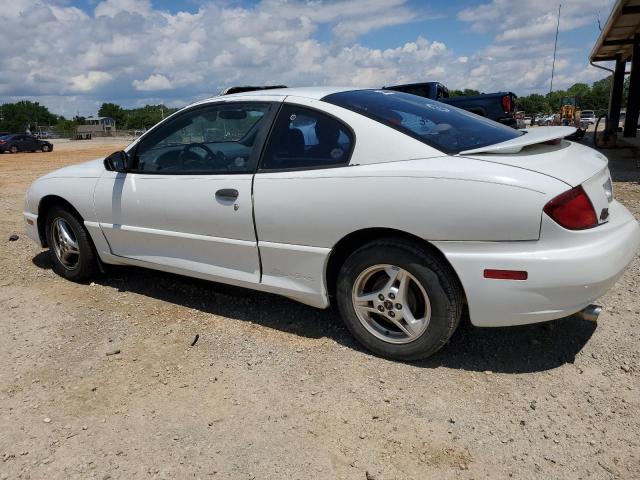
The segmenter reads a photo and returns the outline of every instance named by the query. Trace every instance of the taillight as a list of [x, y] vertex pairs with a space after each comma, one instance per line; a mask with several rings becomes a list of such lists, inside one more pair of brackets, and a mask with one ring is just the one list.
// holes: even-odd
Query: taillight
[[0, 140], [0, 145], [7, 143], [6, 142], [2, 140]]
[[564, 228], [572, 230], [581, 230], [596, 227], [598, 224], [596, 213], [589, 198], [581, 186], [578, 186], [559, 195], [547, 203], [544, 208], [544, 212]]
[[506, 95], [502, 97], [502, 103], [503, 109], [505, 113], [509, 113], [511, 110], [511, 99], [509, 95]]

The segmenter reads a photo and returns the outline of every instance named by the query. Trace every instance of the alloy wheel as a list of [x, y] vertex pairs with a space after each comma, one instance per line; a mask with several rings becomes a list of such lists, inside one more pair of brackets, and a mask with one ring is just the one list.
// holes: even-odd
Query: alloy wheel
[[69, 270], [73, 270], [78, 267], [80, 258], [80, 251], [77, 239], [71, 227], [67, 221], [61, 217], [57, 217], [52, 224], [52, 232], [51, 236], [53, 244], [53, 248], [57, 258], [64, 267]]
[[405, 269], [390, 264], [382, 264], [369, 267], [358, 275], [352, 289], [352, 301], [355, 312], [362, 325], [373, 335], [384, 341], [395, 344], [402, 344], [409, 343], [419, 338], [427, 328], [431, 317], [431, 307], [428, 295], [425, 290], [415, 277]]

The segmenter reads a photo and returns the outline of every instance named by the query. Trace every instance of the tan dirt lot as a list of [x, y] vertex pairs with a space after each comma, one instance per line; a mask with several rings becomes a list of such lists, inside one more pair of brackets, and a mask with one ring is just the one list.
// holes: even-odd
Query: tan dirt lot
[[[88, 478], [355, 479], [479, 479], [483, 478], [554, 479], [640, 479], [640, 299], [640, 263], [637, 258], [614, 288], [599, 302], [606, 307], [597, 326], [574, 318], [518, 328], [478, 329], [464, 323], [444, 350], [427, 361], [408, 365], [371, 356], [353, 341], [333, 311], [319, 311], [276, 296], [135, 268], [116, 268], [89, 284], [73, 284], [52, 273], [48, 255], [24, 235], [22, 212], [24, 194], [30, 182], [47, 171], [113, 152], [118, 144], [94, 141], [58, 143], [53, 153], [0, 155], [0, 479]], [[640, 189], [632, 151], [613, 152], [616, 196], [640, 217]], [[200, 335], [197, 345], [189, 347], [196, 334]], [[14, 232], [21, 238], [8, 242]], [[121, 354], [105, 355], [116, 348]]]

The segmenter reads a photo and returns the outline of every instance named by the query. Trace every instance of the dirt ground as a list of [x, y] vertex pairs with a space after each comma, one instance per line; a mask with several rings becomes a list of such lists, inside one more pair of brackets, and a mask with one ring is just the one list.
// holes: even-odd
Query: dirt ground
[[[276, 296], [136, 268], [118, 268], [86, 285], [67, 282], [51, 272], [48, 255], [24, 235], [22, 212], [24, 194], [30, 182], [47, 171], [113, 152], [118, 144], [94, 142], [58, 143], [53, 153], [0, 155], [0, 479], [89, 478], [354, 479], [591, 479], [640, 479], [640, 289], [638, 257], [615, 286], [600, 302], [605, 308], [597, 326], [572, 317], [541, 325], [499, 329], [478, 329], [464, 323], [441, 353], [424, 362], [408, 364], [379, 359], [358, 347], [333, 311], [319, 311]], [[616, 196], [640, 218], [640, 190], [636, 155], [628, 149], [605, 153], [613, 160]]]

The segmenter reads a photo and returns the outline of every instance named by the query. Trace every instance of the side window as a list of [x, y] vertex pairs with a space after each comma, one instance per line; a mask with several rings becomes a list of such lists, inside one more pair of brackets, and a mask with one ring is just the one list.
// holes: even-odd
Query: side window
[[346, 126], [334, 118], [316, 111], [292, 105], [284, 105], [279, 114], [269, 140], [261, 165], [262, 170], [298, 169], [340, 166], [348, 164], [354, 144], [353, 134]]
[[142, 173], [243, 173], [252, 172], [259, 155], [257, 141], [258, 135], [262, 128], [264, 118], [270, 107], [269, 103], [242, 104], [226, 103], [197, 108], [180, 115], [151, 132], [142, 140], [136, 151], [133, 170]]

